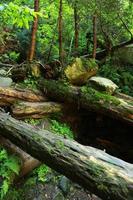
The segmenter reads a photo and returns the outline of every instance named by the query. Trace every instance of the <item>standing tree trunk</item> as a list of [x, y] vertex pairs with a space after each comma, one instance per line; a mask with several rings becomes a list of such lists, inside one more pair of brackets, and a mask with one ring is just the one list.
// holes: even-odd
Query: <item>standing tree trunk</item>
[[74, 16], [75, 30], [75, 50], [77, 51], [79, 43], [79, 18], [78, 14], [77, 1], [75, 1], [74, 6]]
[[[38, 16], [37, 14], [34, 18], [34, 20], [32, 28], [31, 38], [31, 42], [29, 54], [29, 59], [28, 57], [29, 61], [32, 61], [34, 57], [35, 52], [36, 40], [36, 36], [38, 25]], [[39, 0], [34, 0], [34, 11], [37, 12], [39, 11]]]
[[62, 64], [63, 62], [63, 0], [60, 0], [59, 9], [59, 59]]
[[97, 42], [97, 17], [96, 12], [93, 17], [93, 57], [95, 60], [96, 56]]

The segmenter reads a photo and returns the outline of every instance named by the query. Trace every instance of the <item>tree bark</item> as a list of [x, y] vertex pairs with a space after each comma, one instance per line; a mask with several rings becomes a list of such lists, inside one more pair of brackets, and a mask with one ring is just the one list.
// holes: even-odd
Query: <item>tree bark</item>
[[35, 128], [20, 121], [14, 119], [8, 115], [4, 113], [0, 113], [0, 130], [1, 134], [11, 140], [15, 144], [39, 160], [46, 163], [50, 167], [63, 174], [74, 181], [80, 184], [91, 192], [99, 196], [104, 200], [131, 200], [133, 196], [133, 165], [125, 162], [121, 160], [109, 155], [103, 151], [87, 146], [83, 146], [72, 140], [69, 140], [45, 130], [45, 131], [35, 129]]
[[44, 118], [42, 117], [49, 115], [47, 114], [57, 113], [62, 111], [62, 105], [58, 103], [50, 102], [34, 102], [36, 103], [32, 102], [21, 102], [14, 104], [11, 108], [12, 112], [12, 116], [13, 116], [18, 119], [29, 118], [27, 117], [38, 118]]
[[6, 106], [13, 104], [17, 101], [20, 100], [32, 102], [42, 102], [47, 101], [47, 98], [45, 97], [39, 92], [38, 91], [34, 92], [30, 90], [25, 89], [24, 91], [24, 89], [10, 88], [4, 88], [0, 87], [0, 106], [4, 106], [8, 105]]
[[59, 7], [59, 59], [62, 64], [63, 62], [63, 0], [60, 0]]
[[[34, 18], [34, 20], [32, 28], [31, 38], [31, 42], [29, 56], [29, 61], [32, 61], [34, 57], [35, 52], [36, 40], [36, 35], [38, 27], [38, 16], [37, 14]], [[39, 11], [39, 0], [34, 0], [34, 11], [37, 12]]]
[[78, 108], [80, 107], [88, 110], [92, 110], [105, 115], [111, 116], [111, 117], [119, 119], [129, 123], [133, 126], [133, 103], [128, 100], [109, 95], [110, 94], [105, 94], [94, 89], [89, 87], [79, 87], [69, 86], [61, 82], [52, 80], [49, 81], [44, 79], [42, 83], [44, 90], [48, 96], [52, 98], [62, 102], [66, 102], [75, 104]]

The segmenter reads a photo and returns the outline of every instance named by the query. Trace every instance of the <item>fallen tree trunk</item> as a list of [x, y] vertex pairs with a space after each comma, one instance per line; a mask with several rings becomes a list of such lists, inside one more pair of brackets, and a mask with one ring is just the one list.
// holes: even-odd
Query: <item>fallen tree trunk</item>
[[41, 163], [36, 159], [32, 157], [28, 154], [12, 143], [12, 142], [5, 138], [1, 136], [0, 137], [0, 146], [1, 146], [5, 148], [12, 154], [14, 154], [18, 156], [21, 160], [21, 168], [19, 176], [20, 177], [24, 176], [31, 172], [34, 168], [38, 167]]
[[47, 98], [43, 96], [40, 92], [34, 92], [30, 90], [24, 89], [26, 90], [15, 88], [6, 88], [0, 87], [0, 106], [10, 105], [14, 103], [19, 100], [22, 100], [32, 102], [40, 102], [47, 101]]
[[57, 113], [62, 111], [62, 105], [58, 103], [52, 102], [20, 102], [15, 104], [11, 107], [12, 113], [12, 115], [16, 118], [20, 119], [28, 117], [39, 118], [41, 118], [49, 114], [53, 113]]
[[130, 99], [130, 101], [125, 99], [125, 96], [124, 98], [120, 98], [99, 92], [92, 88], [84, 86], [80, 88], [81, 87], [76, 87], [70, 86], [58, 81], [50, 80], [43, 80], [42, 83], [43, 89], [44, 87], [44, 92], [50, 97], [57, 100], [58, 101], [72, 103], [78, 106], [79, 109], [79, 107], [84, 108], [88, 110], [92, 110], [119, 119], [127, 122], [133, 125], [133, 104]]
[[69, 140], [62, 137], [54, 134], [48, 131], [43, 131], [35, 128], [20, 121], [14, 119], [8, 115], [4, 113], [0, 113], [0, 134], [9, 139], [15, 144], [30, 154], [34, 157], [45, 163], [50, 167], [65, 175], [69, 178], [78, 183], [100, 197], [104, 200], [131, 200], [133, 196], [133, 165], [125, 162], [121, 160], [109, 155], [103, 151], [90, 147], [83, 146], [72, 140]]
[[[129, 39], [131, 40], [126, 41], [112, 47], [110, 51], [111, 55], [112, 54], [119, 49], [128, 45], [133, 44], [133, 38]], [[107, 49], [103, 49], [103, 50], [97, 52], [96, 55], [96, 59], [101, 59], [105, 58], [108, 54], [108, 50]], [[88, 55], [83, 55], [80, 57], [88, 58], [92, 57], [92, 54], [86, 54]]]

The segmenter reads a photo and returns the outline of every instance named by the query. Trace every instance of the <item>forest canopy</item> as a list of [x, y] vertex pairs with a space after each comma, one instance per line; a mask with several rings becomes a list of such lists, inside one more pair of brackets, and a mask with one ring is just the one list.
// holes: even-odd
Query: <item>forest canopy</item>
[[[61, 27], [63, 31], [62, 32], [62, 55], [65, 62], [70, 56], [75, 55], [75, 52], [81, 55], [88, 54], [92, 53], [93, 45], [93, 21], [95, 14], [96, 16], [98, 45], [97, 46], [97, 50], [108, 48], [131, 39], [133, 32], [133, 17], [132, 13], [133, 9], [132, 1], [126, 0], [96, 1], [90, 1], [86, 0], [81, 2], [77, 0], [70, 1], [64, 0], [62, 2], [56, 1], [52, 1], [42, 0], [38, 1], [39, 5], [37, 11], [34, 10], [34, 1], [20, 1], [15, 0], [11, 2], [9, 1], [1, 1], [0, 8], [1, 38], [0, 42], [6, 45], [4, 38], [12, 37], [19, 41], [19, 45], [21, 46], [21, 51], [23, 52], [26, 46], [29, 47], [30, 43], [30, 37], [32, 25], [35, 16], [38, 16], [39, 20], [38, 31], [37, 36], [36, 57], [39, 59], [43, 59], [46, 63], [47, 59], [57, 59], [59, 56], [59, 47], [58, 42], [59, 38], [58, 33], [58, 26], [60, 18], [59, 14], [60, 2], [62, 5], [62, 23]], [[25, 57], [28, 55], [24, 55]]]

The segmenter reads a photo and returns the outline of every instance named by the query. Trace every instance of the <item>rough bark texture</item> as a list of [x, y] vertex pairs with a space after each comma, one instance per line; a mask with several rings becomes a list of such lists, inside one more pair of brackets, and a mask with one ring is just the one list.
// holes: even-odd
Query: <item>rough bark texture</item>
[[57, 103], [51, 102], [35, 102], [37, 103], [31, 102], [20, 102], [15, 104], [14, 104], [11, 109], [12, 109], [12, 113], [15, 118], [19, 118], [20, 119], [33, 116], [33, 117], [36, 116], [36, 118], [41, 118], [47, 115], [48, 114], [61, 112], [62, 108], [62, 105]]
[[46, 163], [47, 165], [65, 175], [69, 178], [86, 188], [100, 197], [104, 200], [132, 200], [133, 194], [133, 165], [125, 162], [121, 160], [109, 155], [103, 151], [90, 147], [81, 145], [76, 142], [72, 140], [69, 140], [57, 135], [55, 135], [48, 131], [44, 131], [33, 128], [32, 126], [16, 120], [12, 118], [8, 115], [4, 113], [0, 113], [0, 131], [2, 135], [10, 139], [13, 143], [17, 145], [30, 154], [34, 157]]
[[[36, 37], [37, 30], [38, 26], [38, 16], [37, 14], [34, 18], [34, 20], [32, 28], [31, 39], [31, 43], [29, 55], [29, 61], [32, 61], [34, 57], [35, 51]], [[34, 11], [37, 12], [39, 11], [39, 0], [34, 0]]]
[[32, 102], [42, 102], [47, 101], [47, 98], [45, 97], [39, 92], [38, 91], [34, 92], [30, 90], [24, 89], [26, 90], [14, 88], [4, 88], [0, 87], [0, 104], [1, 106], [10, 105], [14, 103], [19, 100], [22, 100]]
[[52, 81], [44, 80], [42, 83], [44, 90], [50, 98], [51, 97], [59, 101], [72, 103], [77, 105], [78, 109], [80, 107], [89, 110], [93, 110], [97, 112], [102, 113], [109, 116], [128, 122], [133, 125], [133, 103], [129, 101], [122, 98], [117, 98], [117, 97], [102, 93], [103, 92], [96, 91], [96, 90], [85, 86], [80, 88], [69, 86], [58, 81]]

